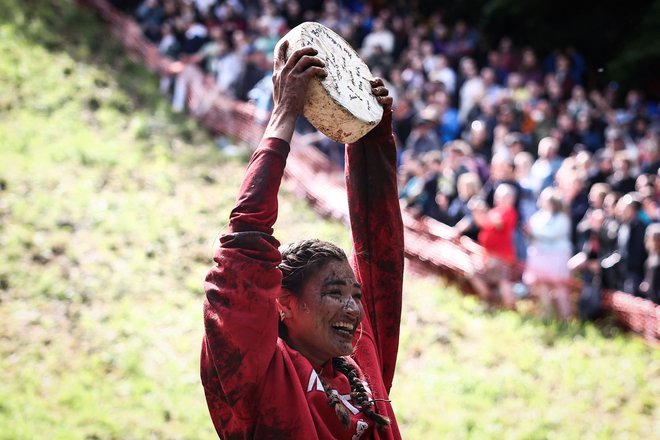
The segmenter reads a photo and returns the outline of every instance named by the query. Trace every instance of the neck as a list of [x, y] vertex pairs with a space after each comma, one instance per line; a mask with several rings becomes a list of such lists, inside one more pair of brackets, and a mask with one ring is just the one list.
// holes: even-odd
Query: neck
[[304, 344], [300, 344], [295, 341], [295, 338], [292, 338], [288, 333], [281, 338], [286, 342], [288, 346], [295, 350], [305, 357], [312, 365], [315, 370], [320, 373], [331, 358], [322, 357], [315, 355], [312, 351], [305, 348]]

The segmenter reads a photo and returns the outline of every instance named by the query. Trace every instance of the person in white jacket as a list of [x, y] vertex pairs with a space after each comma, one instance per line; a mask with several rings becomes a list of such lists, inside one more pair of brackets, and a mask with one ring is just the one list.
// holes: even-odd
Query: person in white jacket
[[530, 287], [531, 293], [540, 299], [547, 315], [551, 312], [555, 302], [560, 318], [568, 319], [571, 315], [568, 284], [570, 277], [570, 273], [567, 263], [571, 256], [572, 248], [570, 239], [571, 229], [570, 219], [564, 211], [564, 204], [559, 190], [553, 187], [548, 187], [542, 191], [539, 200], [539, 210], [531, 216], [527, 226], [530, 242], [527, 252], [527, 262], [523, 276], [525, 282]]

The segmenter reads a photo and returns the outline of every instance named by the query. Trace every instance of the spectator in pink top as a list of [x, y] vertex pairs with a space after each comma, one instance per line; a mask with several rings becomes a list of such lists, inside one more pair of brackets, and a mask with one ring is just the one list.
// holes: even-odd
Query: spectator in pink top
[[540, 298], [543, 305], [545, 314], [549, 315], [555, 302], [560, 317], [567, 320], [571, 315], [568, 285], [570, 274], [567, 264], [572, 254], [570, 219], [566, 213], [560, 192], [554, 188], [546, 188], [541, 194], [539, 201], [539, 210], [531, 216], [526, 230], [530, 238], [530, 244], [527, 251], [527, 264], [522, 278], [530, 287], [532, 294]]

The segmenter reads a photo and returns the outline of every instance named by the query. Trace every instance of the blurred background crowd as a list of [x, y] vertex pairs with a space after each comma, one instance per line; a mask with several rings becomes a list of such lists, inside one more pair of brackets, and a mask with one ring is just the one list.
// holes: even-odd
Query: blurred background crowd
[[[657, 101], [651, 101], [641, 89], [622, 90], [615, 82], [595, 87], [588, 77], [598, 73], [575, 47], [562, 47], [544, 53], [502, 34], [493, 45], [483, 41], [479, 29], [464, 20], [447, 21], [440, 12], [427, 15], [412, 14], [403, 2], [288, 0], [277, 1], [227, 0], [116, 0], [125, 9], [130, 9], [146, 35], [162, 53], [180, 62], [160, 83], [177, 111], [185, 109], [187, 81], [185, 65], [197, 64], [206, 72], [210, 95], [220, 93], [270, 109], [273, 48], [289, 29], [305, 21], [318, 21], [339, 33], [359, 52], [375, 76], [383, 77], [395, 100], [394, 129], [399, 148], [400, 198], [402, 206], [418, 215], [431, 217], [455, 228], [456, 240], [473, 239], [483, 246], [486, 255], [472, 280], [475, 290], [486, 299], [496, 292], [505, 306], [515, 308], [517, 297], [530, 293], [539, 297], [546, 308], [567, 319], [572, 313], [569, 291], [579, 277], [589, 289], [582, 291], [582, 316], [592, 316], [597, 308], [588, 304], [600, 288], [615, 289], [660, 303], [660, 177], [660, 112]], [[343, 159], [343, 147], [318, 134], [303, 120], [297, 129], [340, 165]]]

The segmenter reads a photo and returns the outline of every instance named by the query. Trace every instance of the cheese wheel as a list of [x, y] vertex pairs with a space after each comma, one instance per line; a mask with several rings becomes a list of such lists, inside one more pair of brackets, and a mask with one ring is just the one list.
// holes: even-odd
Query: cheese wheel
[[310, 123], [329, 138], [341, 143], [355, 142], [376, 126], [382, 118], [383, 109], [372, 93], [370, 82], [373, 78], [369, 69], [356, 52], [343, 38], [330, 29], [317, 22], [304, 22], [288, 32], [282, 39], [288, 41], [287, 58], [296, 50], [305, 47], [314, 47], [318, 52], [317, 57], [324, 61], [328, 75], [324, 78], [314, 78], [310, 81], [303, 113]]

